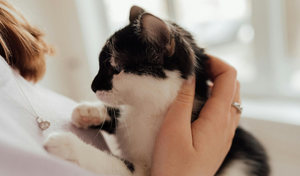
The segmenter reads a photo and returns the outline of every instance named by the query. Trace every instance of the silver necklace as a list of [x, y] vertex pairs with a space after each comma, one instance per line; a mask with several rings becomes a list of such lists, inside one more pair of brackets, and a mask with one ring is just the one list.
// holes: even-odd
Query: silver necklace
[[36, 120], [40, 129], [43, 131], [49, 128], [50, 126], [50, 122], [46, 120], [43, 120], [42, 117], [37, 114], [29, 100], [23, 90], [18, 81], [14, 72], [10, 66], [8, 65], [6, 61], [3, 60], [5, 59], [1, 59], [10, 70], [14, 78], [14, 79], [18, 86], [22, 94], [29, 105], [33, 112], [35, 117], [36, 117]]

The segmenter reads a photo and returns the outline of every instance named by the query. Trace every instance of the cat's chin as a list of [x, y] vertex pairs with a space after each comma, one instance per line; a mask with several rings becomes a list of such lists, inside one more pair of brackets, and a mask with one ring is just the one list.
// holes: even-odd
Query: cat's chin
[[113, 97], [110, 92], [98, 91], [96, 93], [97, 98], [106, 105], [111, 107], [115, 107], [120, 106], [117, 102], [117, 101], [112, 98]]

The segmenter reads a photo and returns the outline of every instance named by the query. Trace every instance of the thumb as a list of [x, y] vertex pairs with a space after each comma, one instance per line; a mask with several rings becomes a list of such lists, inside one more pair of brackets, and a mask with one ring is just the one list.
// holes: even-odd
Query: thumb
[[[192, 108], [193, 104], [194, 97], [195, 93], [195, 77], [193, 76], [191, 77], [183, 83], [183, 84], [180, 91], [179, 91], [177, 96], [174, 102], [171, 106], [174, 105], [179, 105], [183, 107], [188, 106], [188, 107]], [[191, 113], [191, 112], [192, 111], [188, 112]], [[193, 109], [189, 109], [191, 110]]]
[[181, 136], [185, 138], [188, 136], [191, 136], [191, 117], [195, 92], [195, 77], [193, 76], [184, 82], [176, 98], [169, 108], [162, 126], [162, 130], [161, 133], [163, 131], [167, 133], [172, 136], [177, 136], [178, 139]]

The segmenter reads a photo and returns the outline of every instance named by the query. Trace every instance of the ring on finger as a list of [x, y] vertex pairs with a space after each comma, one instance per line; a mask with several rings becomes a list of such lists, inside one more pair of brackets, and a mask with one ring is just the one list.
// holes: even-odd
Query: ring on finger
[[239, 114], [241, 114], [243, 109], [243, 106], [240, 104], [236, 102], [232, 102], [232, 104], [231, 105], [236, 108]]

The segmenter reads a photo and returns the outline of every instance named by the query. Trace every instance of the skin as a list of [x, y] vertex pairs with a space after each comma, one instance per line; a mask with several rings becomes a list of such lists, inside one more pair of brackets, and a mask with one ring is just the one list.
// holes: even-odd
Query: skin
[[152, 167], [151, 176], [180, 176], [184, 175], [191, 176], [213, 176], [217, 171], [227, 154], [231, 146], [234, 135], [240, 119], [240, 115], [235, 108], [230, 105], [232, 101], [240, 103], [240, 85], [236, 78], [237, 74], [236, 69], [216, 57], [210, 56], [209, 67], [210, 76], [213, 83], [210, 97], [201, 111], [198, 119], [191, 124], [190, 120], [192, 109], [195, 90], [195, 78], [192, 77], [184, 83], [174, 103], [170, 106], [162, 126], [155, 144], [152, 163]]

